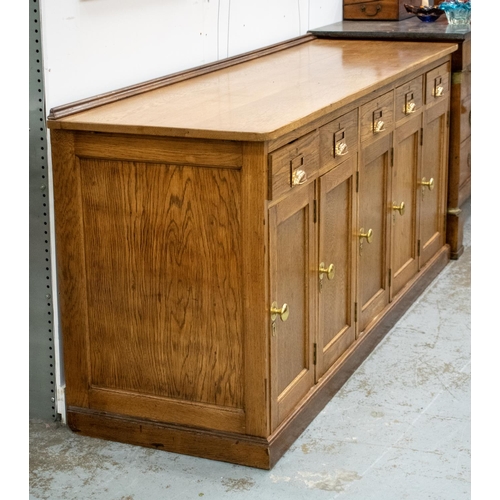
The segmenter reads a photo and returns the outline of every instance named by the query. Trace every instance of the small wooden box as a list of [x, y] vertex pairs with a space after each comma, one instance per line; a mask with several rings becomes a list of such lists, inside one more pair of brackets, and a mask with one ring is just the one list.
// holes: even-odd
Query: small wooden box
[[421, 0], [343, 0], [343, 20], [372, 20], [376, 21], [385, 20], [392, 20], [397, 21], [411, 17], [415, 15], [406, 11], [404, 4], [408, 4], [418, 6], [422, 4]]

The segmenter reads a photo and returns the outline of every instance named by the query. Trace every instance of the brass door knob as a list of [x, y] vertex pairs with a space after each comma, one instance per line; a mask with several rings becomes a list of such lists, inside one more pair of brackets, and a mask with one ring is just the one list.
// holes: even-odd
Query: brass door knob
[[367, 242], [370, 243], [372, 242], [373, 234], [373, 233], [372, 229], [369, 229], [365, 234], [364, 232], [364, 228], [362, 228], [360, 229], [360, 233], [359, 235], [360, 239], [365, 238], [366, 238]]
[[416, 112], [416, 103], [414, 102], [409, 102], [406, 106], [405, 113], [407, 114], [411, 114]]
[[383, 120], [377, 120], [377, 121], [374, 125], [374, 133], [379, 133], [385, 131], [385, 124]]
[[429, 190], [433, 190], [434, 188], [434, 180], [435, 179], [431, 178], [427, 182], [425, 177], [422, 179], [420, 183], [423, 187], [427, 187]]
[[289, 314], [289, 309], [287, 304], [285, 303], [280, 309], [278, 306], [277, 302], [273, 302], [271, 306], [270, 313], [271, 311], [271, 320], [274, 322], [279, 314], [281, 320], [285, 322], [288, 318]]
[[348, 148], [346, 143], [344, 142], [339, 142], [335, 147], [335, 156], [343, 156], [347, 154], [348, 154]]
[[292, 183], [291, 181], [292, 186], [295, 186], [304, 184], [307, 180], [307, 175], [305, 171], [303, 170], [298, 169], [293, 172], [292, 179]]
[[321, 262], [320, 265], [319, 269], [320, 275], [320, 279], [323, 279], [324, 274], [326, 274], [328, 279], [328, 280], [332, 280], [334, 278], [335, 272], [335, 267], [333, 263], [331, 264], [326, 268], [324, 262]]
[[396, 204], [396, 202], [393, 202], [393, 207], [392, 205], [393, 210], [398, 211], [402, 217], [403, 214], [404, 216], [405, 208], [405, 203], [403, 202], [399, 205]]

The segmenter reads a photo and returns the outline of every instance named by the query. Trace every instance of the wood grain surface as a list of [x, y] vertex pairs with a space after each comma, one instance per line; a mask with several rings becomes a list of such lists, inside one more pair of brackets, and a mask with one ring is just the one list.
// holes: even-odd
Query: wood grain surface
[[145, 93], [56, 120], [49, 120], [48, 126], [54, 128], [135, 133], [142, 134], [246, 140], [264, 140], [276, 138], [357, 99], [394, 79], [414, 71], [455, 51], [457, 44], [416, 44], [411, 42], [341, 41], [316, 39], [288, 49]]
[[92, 384], [99, 387], [117, 389], [232, 407], [242, 407], [242, 340], [240, 278], [241, 269], [239, 171], [233, 170], [87, 159], [81, 159], [83, 211], [87, 273], [89, 335], [92, 348]]

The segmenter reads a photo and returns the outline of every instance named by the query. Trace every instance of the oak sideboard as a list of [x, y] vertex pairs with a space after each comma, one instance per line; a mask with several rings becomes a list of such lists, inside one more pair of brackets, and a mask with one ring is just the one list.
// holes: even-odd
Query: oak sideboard
[[87, 435], [269, 470], [449, 260], [446, 232], [451, 58], [458, 45], [446, 43], [322, 40], [309, 35], [251, 53], [51, 110], [48, 123], [51, 138], [60, 314], [66, 384], [67, 423], [72, 430]]

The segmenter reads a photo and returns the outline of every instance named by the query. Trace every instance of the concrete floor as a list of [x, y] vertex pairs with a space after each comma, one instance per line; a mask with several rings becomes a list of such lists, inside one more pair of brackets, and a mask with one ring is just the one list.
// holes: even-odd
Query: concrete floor
[[283, 499], [416, 500], [463, 500], [471, 498], [471, 287], [470, 205], [465, 230], [465, 252], [458, 261], [452, 261], [392, 330], [271, 471], [265, 471], [74, 435], [65, 426], [39, 421], [30, 421], [30, 500], [146, 500], [223, 499], [227, 498], [273, 500]]

